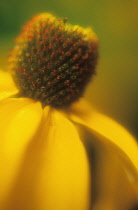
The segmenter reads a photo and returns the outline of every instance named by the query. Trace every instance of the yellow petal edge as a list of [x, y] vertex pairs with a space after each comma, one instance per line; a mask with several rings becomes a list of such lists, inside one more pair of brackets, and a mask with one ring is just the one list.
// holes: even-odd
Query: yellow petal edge
[[7, 72], [0, 70], [0, 100], [4, 99], [10, 96], [14, 95], [18, 93], [18, 91], [12, 79], [11, 75]]

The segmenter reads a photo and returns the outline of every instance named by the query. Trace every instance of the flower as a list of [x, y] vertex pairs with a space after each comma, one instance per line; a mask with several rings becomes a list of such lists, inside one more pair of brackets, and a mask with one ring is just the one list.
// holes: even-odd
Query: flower
[[[83, 29], [77, 26], [72, 29], [71, 25], [66, 25], [65, 19], [59, 21], [54, 17], [49, 14], [42, 14], [35, 17], [25, 26], [21, 35], [17, 39], [15, 48], [11, 51], [11, 55], [9, 59], [11, 76], [8, 72], [0, 71], [0, 137], [1, 141], [0, 152], [0, 209], [5, 210], [84, 210], [92, 209], [98, 210], [125, 210], [133, 207], [136, 203], [138, 192], [138, 148], [135, 140], [122, 126], [105, 116], [90, 108], [84, 100], [79, 98], [83, 93], [90, 76], [94, 74], [97, 57], [97, 39], [95, 34], [89, 29]], [[51, 49], [55, 44], [51, 38], [51, 36], [55, 36], [57, 43], [54, 53]], [[70, 52], [68, 45], [71, 42], [69, 46], [76, 44], [79, 50], [72, 48]], [[55, 71], [51, 66], [58, 65], [59, 71]], [[68, 65], [61, 65], [63, 57]], [[59, 42], [57, 27], [62, 38]], [[47, 46], [47, 55], [42, 49]], [[49, 34], [49, 29], [53, 35], [43, 38]], [[53, 64], [50, 63], [54, 56], [56, 57]], [[71, 75], [67, 70], [71, 68]], [[46, 58], [45, 62], [42, 58]]]

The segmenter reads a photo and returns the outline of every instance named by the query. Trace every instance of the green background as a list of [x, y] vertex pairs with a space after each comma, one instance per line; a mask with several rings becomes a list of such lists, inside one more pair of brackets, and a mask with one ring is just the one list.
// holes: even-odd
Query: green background
[[138, 41], [136, 30], [138, 5], [138, 0], [62, 0], [26, 0], [22, 1], [16, 0], [0, 0], [0, 68], [6, 68], [6, 59], [9, 50], [13, 45], [13, 40], [19, 33], [22, 25], [27, 21], [35, 14], [42, 12], [51, 12], [60, 17], [68, 17], [68, 21], [73, 24], [77, 24], [85, 27], [88, 26], [92, 26], [94, 30], [98, 35], [100, 42], [100, 54], [99, 63], [97, 69], [97, 75], [94, 80], [93, 83], [88, 86], [85, 96], [96, 108], [120, 122], [131, 131], [134, 135], [138, 137], [138, 69], [137, 71], [138, 62], [137, 53], [138, 49], [137, 45]]

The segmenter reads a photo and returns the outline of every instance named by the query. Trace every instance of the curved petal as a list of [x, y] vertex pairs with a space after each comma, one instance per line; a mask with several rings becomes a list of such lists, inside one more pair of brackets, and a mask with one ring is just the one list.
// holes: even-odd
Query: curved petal
[[42, 109], [40, 103], [34, 103], [32, 100], [23, 98], [18, 99], [14, 99], [11, 98], [3, 100], [0, 103], [0, 209], [5, 209], [2, 207], [4, 200], [11, 189], [17, 177], [17, 173], [19, 169], [21, 163], [24, 156], [24, 153], [31, 139], [35, 134], [36, 130], [37, 130], [41, 120], [42, 114]]
[[93, 133], [97, 134], [100, 140], [113, 145], [115, 149], [118, 149], [121, 153], [125, 155], [125, 158], [127, 158], [127, 161], [131, 162], [132, 165], [133, 163], [133, 169], [137, 171], [135, 172], [138, 173], [138, 145], [136, 141], [132, 135], [122, 126], [121, 125], [110, 118], [100, 113], [99, 113], [95, 110], [91, 110], [91, 109], [87, 103], [83, 100], [75, 104], [68, 110], [68, 114], [71, 119], [86, 126], [91, 129]]
[[81, 137], [85, 145], [86, 150], [90, 161], [90, 166], [92, 167], [93, 189], [93, 196], [92, 200], [93, 210], [128, 210], [136, 204], [137, 200], [137, 185], [136, 181], [129, 170], [128, 169], [118, 154], [118, 152], [113, 149], [112, 145], [104, 143], [105, 138], [103, 141], [99, 141], [99, 136], [93, 134], [89, 128], [78, 123], [77, 122], [76, 126]]
[[90, 182], [88, 161], [86, 155], [84, 148], [80, 140], [76, 130], [71, 122], [64, 117], [58, 111], [51, 109], [48, 107], [44, 109], [45, 115], [40, 128], [37, 134], [27, 149], [25, 157], [19, 173], [18, 178], [12, 191], [9, 204], [10, 208], [14, 207], [16, 209], [25, 210], [23, 209], [31, 210], [29, 209], [38, 210], [57, 210], [55, 209], [64, 210], [77, 210], [75, 209], [84, 210], [89, 209], [89, 204]]
[[[94, 210], [101, 210], [108, 209], [112, 210], [119, 209], [117, 210], [128, 209], [136, 204], [138, 196], [138, 146], [135, 139], [131, 136], [127, 130], [117, 123], [111, 119], [99, 113], [94, 110], [92, 111], [88, 104], [84, 101], [79, 101], [81, 102], [75, 104], [68, 110], [68, 114], [69, 118], [76, 122], [76, 126], [79, 128], [79, 132], [83, 137], [86, 144], [86, 148], [88, 147], [89, 150], [97, 156], [93, 158], [95, 162], [95, 168], [93, 168], [93, 182], [95, 183], [96, 195], [97, 195]], [[90, 133], [88, 137], [86, 133]]]
[[18, 91], [12, 79], [11, 75], [7, 72], [5, 72], [0, 70], [0, 100], [4, 99], [10, 96], [14, 95], [18, 93]]

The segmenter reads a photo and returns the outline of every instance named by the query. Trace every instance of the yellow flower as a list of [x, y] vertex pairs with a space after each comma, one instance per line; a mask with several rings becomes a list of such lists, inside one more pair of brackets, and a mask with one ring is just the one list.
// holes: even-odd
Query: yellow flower
[[[11, 64], [10, 70], [16, 83], [17, 87], [15, 85], [10, 74], [6, 72], [0, 71], [0, 164], [0, 210], [87, 210], [91, 209], [98, 210], [128, 210], [135, 205], [138, 197], [138, 147], [135, 140], [122, 126], [105, 116], [90, 108], [88, 104], [82, 99], [77, 99], [82, 95], [86, 82], [90, 79], [84, 76], [87, 72], [89, 78], [93, 74], [97, 56], [96, 48], [97, 39], [94, 33], [89, 29], [85, 30], [77, 26], [73, 28], [63, 20], [57, 21], [54, 17], [49, 14], [43, 14], [33, 18], [24, 28], [20, 37], [18, 37], [16, 46], [12, 51], [10, 59]], [[46, 75], [52, 65], [59, 65], [58, 61], [62, 62], [63, 56], [66, 61], [67, 66], [58, 67], [60, 74], [52, 69], [52, 80]], [[47, 90], [48, 94], [52, 93], [52, 98], [44, 94], [45, 83], [42, 84], [42, 79], [46, 76], [47, 85], [52, 85], [55, 77], [58, 84], [56, 91], [50, 86]], [[73, 71], [75, 65], [75, 72], [74, 77], [68, 77], [64, 86], [60, 87], [63, 80], [65, 83], [65, 77], [60, 77], [65, 70], [69, 68]], [[51, 50], [55, 46], [51, 38], [48, 44], [42, 42], [44, 38], [47, 41], [49, 34], [49, 29], [57, 41], [55, 51]], [[68, 48], [68, 40], [72, 46], [80, 48], [69, 50]], [[45, 54], [45, 46], [47, 46], [48, 54]], [[59, 56], [52, 64], [54, 56]], [[73, 58], [67, 60], [71, 55], [73, 53]], [[58, 38], [57, 27], [59, 31], [60, 37]], [[37, 51], [33, 54], [35, 45]], [[38, 87], [40, 83], [43, 88]], [[32, 70], [34, 73], [27, 72]], [[42, 58], [46, 58], [44, 62]]]

